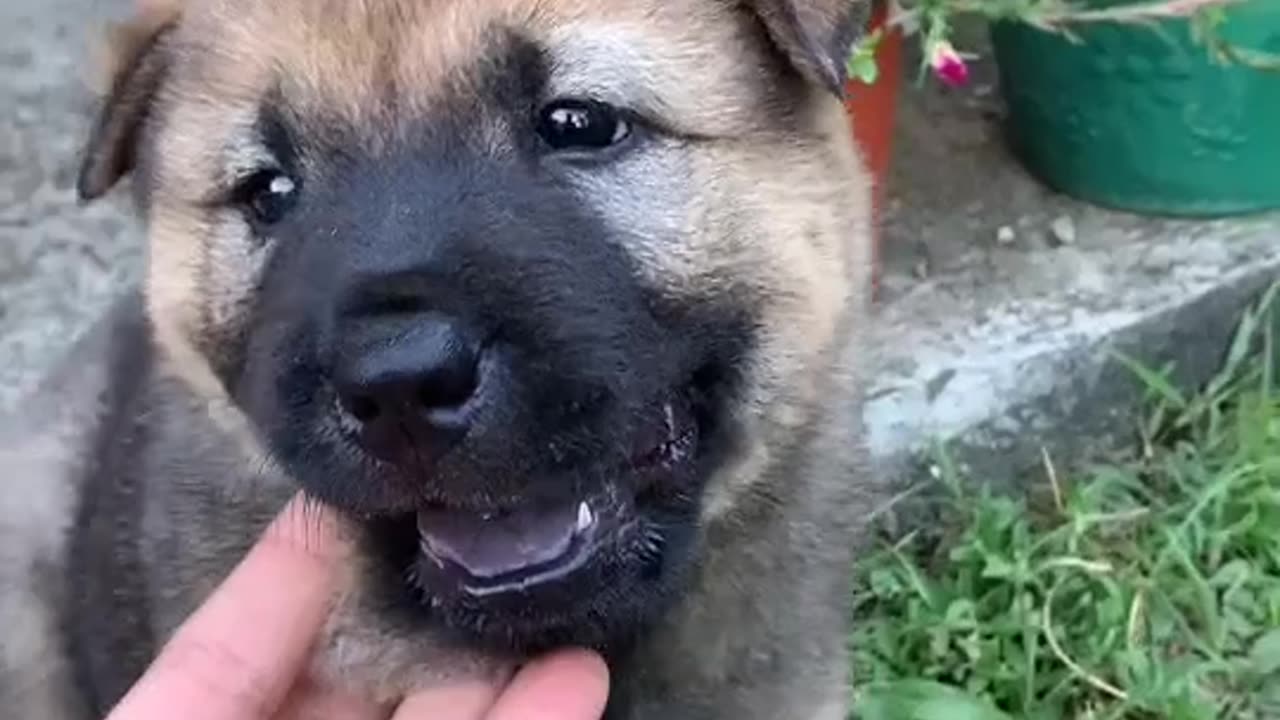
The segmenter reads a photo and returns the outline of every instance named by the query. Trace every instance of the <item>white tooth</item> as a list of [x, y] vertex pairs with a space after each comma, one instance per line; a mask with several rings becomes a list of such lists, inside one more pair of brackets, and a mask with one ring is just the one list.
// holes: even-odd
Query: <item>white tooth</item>
[[589, 528], [594, 522], [593, 514], [587, 503], [584, 501], [578, 505], [576, 528], [576, 532], [582, 532]]
[[420, 539], [420, 548], [422, 555], [428, 559], [439, 568], [444, 568], [444, 562], [436, 552], [430, 541], [424, 537]]
[[664, 405], [665, 424], [668, 435], [668, 442], [673, 441], [676, 437], [677, 430], [675, 422], [674, 411], [673, 405], [669, 402]]

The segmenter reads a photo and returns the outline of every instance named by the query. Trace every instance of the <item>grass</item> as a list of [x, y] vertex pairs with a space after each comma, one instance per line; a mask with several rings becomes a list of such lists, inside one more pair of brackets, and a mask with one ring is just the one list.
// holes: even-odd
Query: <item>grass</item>
[[855, 590], [857, 622], [853, 642], [857, 716], [863, 720], [1085, 720], [1256, 720], [1280, 718], [1280, 390], [1276, 376], [1280, 283], [1244, 316], [1220, 373], [1196, 395], [1184, 395], [1162, 373], [1120, 356], [1148, 390], [1148, 413], [1131, 454], [1064, 476], [1046, 454], [1043, 473], [1024, 498], [1003, 495], [968, 482], [940, 449], [932, 470], [943, 500], [939, 528], [890, 539], [861, 565]]

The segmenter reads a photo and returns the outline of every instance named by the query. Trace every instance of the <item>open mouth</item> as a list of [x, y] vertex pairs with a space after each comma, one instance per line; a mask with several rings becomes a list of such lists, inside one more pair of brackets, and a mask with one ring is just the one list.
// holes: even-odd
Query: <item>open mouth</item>
[[565, 579], [579, 571], [604, 549], [616, 549], [624, 555], [630, 546], [651, 540], [644, 526], [643, 511], [660, 502], [660, 497], [683, 483], [685, 473], [691, 470], [698, 452], [700, 425], [690, 400], [683, 395], [666, 400], [660, 408], [660, 422], [653, 424], [636, 442], [634, 454], [610, 481], [587, 497], [570, 498], [510, 509], [485, 512], [442, 506], [420, 510], [413, 521], [418, 545], [414, 573], [420, 585], [437, 595], [463, 594], [478, 599], [526, 591]]
[[602, 537], [600, 516], [589, 501], [582, 499], [575, 508], [570, 504], [519, 510], [502, 516], [469, 514], [447, 509], [436, 509], [418, 512], [417, 519], [421, 554], [442, 572], [453, 576], [457, 585], [467, 593], [477, 597], [518, 591], [568, 575], [585, 563]]

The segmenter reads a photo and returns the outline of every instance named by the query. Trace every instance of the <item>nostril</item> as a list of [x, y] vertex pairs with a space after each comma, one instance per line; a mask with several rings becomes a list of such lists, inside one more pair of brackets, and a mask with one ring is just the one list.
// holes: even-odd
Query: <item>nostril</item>
[[463, 404], [470, 396], [470, 392], [464, 394], [455, 388], [431, 385], [424, 385], [418, 391], [418, 401], [422, 407], [429, 409], [436, 408], [448, 408]]
[[442, 409], [453, 408], [463, 405], [475, 394], [477, 387], [477, 363], [475, 354], [470, 352], [456, 352], [448, 354], [442, 363], [423, 376], [417, 389], [416, 400], [424, 409]]
[[350, 415], [362, 423], [369, 423], [375, 421], [381, 413], [377, 401], [366, 395], [355, 395], [343, 399], [343, 404]]
[[331, 380], [343, 411], [367, 430], [392, 435], [440, 430], [444, 426], [451, 430], [465, 420], [461, 412], [480, 392], [482, 346], [452, 319], [432, 314], [417, 314], [391, 318], [380, 317], [346, 326], [338, 350]]

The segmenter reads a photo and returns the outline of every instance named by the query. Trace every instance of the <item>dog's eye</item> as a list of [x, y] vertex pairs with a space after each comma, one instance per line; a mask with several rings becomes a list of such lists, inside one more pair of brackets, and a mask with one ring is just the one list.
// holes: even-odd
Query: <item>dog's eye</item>
[[561, 99], [544, 106], [538, 116], [538, 133], [550, 147], [557, 150], [572, 149], [600, 149], [608, 147], [624, 140], [631, 132], [630, 125], [617, 109], [608, 104], [591, 100]]
[[279, 171], [273, 170], [262, 170], [250, 176], [240, 184], [236, 192], [238, 202], [259, 224], [270, 225], [279, 222], [296, 204], [298, 192], [298, 184], [293, 178]]

